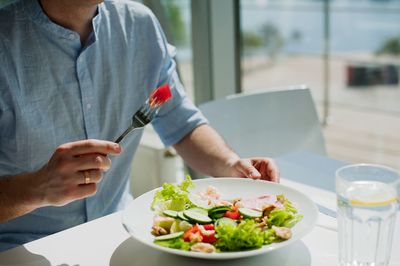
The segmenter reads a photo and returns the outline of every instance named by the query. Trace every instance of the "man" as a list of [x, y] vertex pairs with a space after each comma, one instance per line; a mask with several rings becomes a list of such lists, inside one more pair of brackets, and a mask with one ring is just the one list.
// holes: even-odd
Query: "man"
[[162, 107], [160, 112], [152, 123], [165, 145], [172, 145], [188, 164], [196, 170], [211, 176], [235, 176], [278, 181], [279, 175], [273, 161], [267, 158], [240, 159], [224, 142], [194, 105], [189, 101], [176, 74], [172, 48], [168, 44], [154, 15], [146, 7], [131, 1], [69, 0], [20, 0], [0, 10], [0, 225], [0, 251], [71, 227], [122, 209], [131, 198], [128, 190], [129, 166], [142, 134], [140, 130], [131, 133], [122, 144], [124, 148], [113, 142], [126, 128], [132, 116], [140, 107], [153, 89], [167, 82], [171, 87], [173, 98]]

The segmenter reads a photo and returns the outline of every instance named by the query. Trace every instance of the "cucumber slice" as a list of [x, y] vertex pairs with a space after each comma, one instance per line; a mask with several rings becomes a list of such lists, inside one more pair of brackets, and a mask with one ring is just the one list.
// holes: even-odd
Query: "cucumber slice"
[[215, 207], [214, 207], [208, 210], [208, 214], [220, 212], [224, 212], [224, 213], [229, 210], [231, 210], [231, 207], [229, 206], [217, 206]]
[[172, 234], [163, 235], [155, 237], [154, 241], [163, 241], [170, 240], [182, 237], [184, 233], [184, 232], [180, 231], [182, 232], [170, 233]]
[[224, 217], [226, 211], [231, 210], [231, 207], [229, 206], [218, 206], [211, 208], [208, 212], [209, 217], [210, 217], [214, 220]]
[[201, 215], [208, 216], [208, 211], [202, 208], [199, 208], [195, 207], [193, 208], [187, 209], [191, 211], [191, 212], [195, 212]]
[[192, 209], [185, 210], [183, 213], [184, 216], [191, 222], [199, 223], [200, 224], [204, 224], [211, 223], [212, 221], [212, 220], [208, 215], [206, 210], [198, 208], [190, 208]]
[[210, 218], [214, 220], [216, 220], [220, 218], [224, 217], [225, 213], [226, 212], [220, 212], [216, 213], [213, 213], [209, 215]]
[[188, 221], [188, 219], [184, 216], [183, 211], [181, 211], [177, 213], [177, 218], [179, 218], [179, 219], [184, 221]]
[[255, 210], [247, 208], [239, 208], [238, 210], [240, 214], [244, 216], [244, 217], [251, 218], [258, 218], [262, 217], [262, 212], [260, 211]]
[[237, 225], [236, 221], [230, 218], [225, 217], [218, 219], [215, 223], [215, 227], [218, 227], [220, 225], [224, 225], [229, 224], [235, 227], [237, 226]]
[[177, 211], [169, 210], [164, 210], [163, 213], [164, 215], [172, 218], [176, 218], [178, 217], [178, 213]]

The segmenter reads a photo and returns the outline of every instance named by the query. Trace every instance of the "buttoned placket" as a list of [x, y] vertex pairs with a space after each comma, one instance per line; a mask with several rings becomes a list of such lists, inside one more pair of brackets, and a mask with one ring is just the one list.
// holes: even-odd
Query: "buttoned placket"
[[[84, 121], [83, 121], [87, 139], [98, 139], [99, 126], [96, 119], [95, 105], [94, 101], [96, 92], [91, 79], [90, 74], [87, 56], [91, 47], [90, 47], [93, 43], [88, 46], [83, 48], [81, 52], [78, 56], [76, 60], [76, 70], [79, 87], [81, 95], [81, 102]], [[92, 220], [95, 216], [94, 209], [95, 200], [90, 198], [84, 199], [85, 205], [85, 211], [86, 221]]]
[[[101, 16], [101, 11], [92, 19], [93, 30], [92, 33], [88, 36], [86, 45], [83, 46], [76, 60], [76, 70], [81, 96], [81, 100], [85, 131], [87, 139], [99, 139], [99, 125], [96, 118], [97, 114], [96, 107], [98, 106], [95, 101], [97, 93], [90, 76], [90, 59], [91, 49], [95, 49], [94, 46], [96, 45], [98, 28], [99, 21]], [[86, 222], [96, 218], [97, 204], [98, 199], [96, 196], [90, 197], [84, 199]], [[78, 40], [80, 43], [79, 34], [78, 36]]]
[[81, 94], [82, 98], [82, 109], [83, 113], [85, 130], [87, 138], [97, 138], [98, 136], [97, 132], [98, 132], [94, 113], [92, 109], [93, 105], [94, 95], [95, 94], [92, 81], [90, 79], [88, 67], [86, 63], [85, 56], [85, 52], [82, 52], [79, 56], [76, 62], [77, 74]]

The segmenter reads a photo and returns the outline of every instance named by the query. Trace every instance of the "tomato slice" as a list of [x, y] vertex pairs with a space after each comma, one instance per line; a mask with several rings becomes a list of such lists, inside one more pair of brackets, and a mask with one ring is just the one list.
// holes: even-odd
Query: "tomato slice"
[[202, 241], [202, 242], [207, 243], [213, 243], [217, 240], [215, 236], [215, 234], [209, 235], [205, 235], [201, 234], [203, 238]]
[[190, 239], [190, 235], [194, 234], [200, 231], [199, 230], [199, 229], [197, 225], [192, 226], [189, 230], [188, 229], [185, 233], [183, 237], [183, 239], [184, 241], [188, 242], [192, 241]]
[[239, 211], [235, 210], [236, 211], [232, 211], [228, 210], [228, 212], [227, 210], [224, 216], [225, 217], [235, 220], [239, 220], [240, 219], [240, 215]]
[[[217, 240], [215, 236], [215, 233], [208, 235], [206, 235], [202, 234], [198, 226], [196, 225], [195, 224], [192, 228], [185, 232], [184, 237], [183, 235], [183, 240], [187, 242], [191, 242], [191, 240], [193, 237], [193, 235], [199, 235], [202, 237], [199, 239], [202, 239], [201, 242], [206, 243], [213, 243]], [[208, 231], [214, 230], [214, 225], [212, 224], [205, 224], [207, 225], [203, 225], [204, 229]]]
[[204, 229], [209, 230], [214, 230], [214, 224], [207, 224], [203, 225]]

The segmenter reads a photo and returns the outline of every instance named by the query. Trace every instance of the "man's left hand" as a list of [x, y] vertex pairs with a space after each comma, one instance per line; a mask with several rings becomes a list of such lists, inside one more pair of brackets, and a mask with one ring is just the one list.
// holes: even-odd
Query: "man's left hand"
[[257, 157], [253, 158], [245, 158], [239, 159], [232, 165], [234, 170], [232, 176], [237, 176], [255, 179], [260, 179], [279, 183], [280, 176], [278, 168], [276, 164], [273, 159], [269, 158], [261, 157]]

